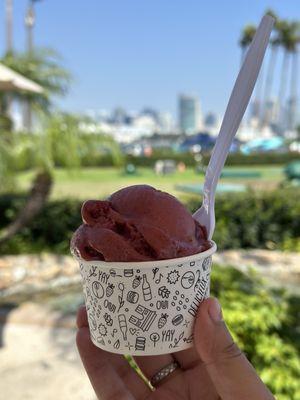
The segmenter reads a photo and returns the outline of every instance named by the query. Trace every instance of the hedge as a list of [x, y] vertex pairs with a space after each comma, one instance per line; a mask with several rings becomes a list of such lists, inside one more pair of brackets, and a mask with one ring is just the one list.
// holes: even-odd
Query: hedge
[[223, 309], [224, 318], [236, 341], [252, 363], [262, 379], [269, 387], [277, 400], [300, 400], [300, 382], [299, 378], [300, 362], [300, 296], [288, 295], [283, 290], [268, 290], [261, 280], [254, 276], [248, 277], [233, 268], [223, 268], [213, 267], [211, 287], [212, 294], [219, 299]]
[[[300, 154], [295, 152], [279, 153], [269, 152], [271, 153], [254, 153], [249, 155], [245, 155], [241, 153], [233, 153], [229, 155], [226, 161], [226, 166], [258, 165], [283, 165], [295, 160], [300, 160]], [[168, 159], [173, 160], [176, 162], [184, 162], [186, 166], [193, 167], [197, 164], [195, 160], [194, 155], [188, 152], [182, 153], [177, 153], [167, 149], [162, 150], [154, 150], [153, 154], [149, 157], [141, 156], [137, 157], [130, 155], [126, 155], [125, 162], [134, 164], [136, 166], [153, 167], [156, 161], [162, 159]], [[203, 156], [202, 161], [204, 165], [208, 165], [210, 154], [205, 153]]]
[[[218, 196], [216, 202], [216, 229], [214, 237], [219, 249], [242, 248], [257, 248], [299, 250], [300, 236], [300, 189], [293, 189], [254, 193], [250, 191], [245, 193]], [[73, 232], [81, 224], [80, 212], [81, 202], [73, 199], [62, 200], [50, 201], [30, 225], [10, 240], [0, 246], [0, 254], [12, 254], [48, 251], [60, 253], [69, 253], [69, 242]], [[0, 200], [0, 229], [4, 228], [9, 222], [13, 220], [24, 204], [26, 198], [21, 195], [1, 195]], [[199, 205], [199, 199], [189, 197], [185, 202], [190, 211], [194, 211]]]

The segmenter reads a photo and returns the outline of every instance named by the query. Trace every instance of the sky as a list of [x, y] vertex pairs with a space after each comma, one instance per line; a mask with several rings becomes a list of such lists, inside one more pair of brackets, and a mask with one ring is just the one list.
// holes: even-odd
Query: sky
[[[138, 110], [147, 106], [176, 114], [178, 93], [190, 93], [199, 96], [203, 112], [213, 111], [222, 116], [239, 69], [241, 52], [238, 45], [238, 41], [242, 28], [249, 23], [258, 24], [265, 10], [270, 7], [282, 18], [300, 19], [300, 9], [298, 1], [292, 0], [204, 0], [153, 0], [149, 1], [133, 0], [88, 1], [54, 0], [44, 0], [36, 4], [36, 23], [34, 35], [35, 44], [40, 47], [53, 47], [63, 56], [64, 64], [73, 74], [73, 83], [68, 95], [58, 103], [61, 108], [75, 113], [92, 109], [111, 109], [118, 106], [131, 110]], [[28, 0], [14, 0], [14, 47], [18, 50], [24, 50], [25, 46], [24, 16]], [[0, 18], [2, 30], [0, 37], [0, 54], [5, 52], [4, 10], [5, 0], [0, 2]]]

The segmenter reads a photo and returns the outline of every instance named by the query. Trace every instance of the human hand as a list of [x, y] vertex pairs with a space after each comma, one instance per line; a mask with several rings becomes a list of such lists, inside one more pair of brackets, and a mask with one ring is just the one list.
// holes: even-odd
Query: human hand
[[175, 360], [180, 366], [173, 372], [156, 384], [153, 390], [136, 373], [123, 356], [105, 351], [93, 345], [90, 338], [86, 311], [84, 307], [79, 309], [77, 317], [77, 344], [82, 361], [95, 391], [99, 399], [104, 400], [218, 400], [274, 400], [274, 397], [260, 379], [252, 366], [233, 340], [222, 317], [221, 307], [216, 299], [208, 298], [200, 305], [197, 315], [194, 328], [194, 347], [189, 349], [171, 354], [152, 356], [135, 356], [134, 359], [146, 377], [150, 379], [161, 369]]

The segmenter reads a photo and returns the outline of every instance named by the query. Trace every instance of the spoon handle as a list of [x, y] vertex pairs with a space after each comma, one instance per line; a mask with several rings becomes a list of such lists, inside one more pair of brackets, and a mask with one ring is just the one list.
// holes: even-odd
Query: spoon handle
[[[266, 15], [262, 19], [248, 51], [244, 62], [238, 75], [227, 106], [218, 137], [212, 153], [210, 161], [206, 171], [205, 180], [203, 191], [203, 206], [208, 214], [211, 207], [214, 219], [214, 202], [216, 187], [231, 145], [250, 99], [263, 59], [269, 40], [274, 21], [271, 16]], [[212, 227], [208, 227], [208, 235], [211, 239], [214, 227], [214, 222]], [[195, 220], [197, 217], [198, 210], [194, 215]]]

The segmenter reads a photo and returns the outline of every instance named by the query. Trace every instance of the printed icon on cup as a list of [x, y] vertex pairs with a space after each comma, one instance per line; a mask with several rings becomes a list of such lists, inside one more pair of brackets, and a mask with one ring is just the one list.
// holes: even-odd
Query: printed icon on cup
[[187, 343], [188, 344], [193, 342], [193, 335], [192, 333], [189, 337], [183, 338], [183, 341]]
[[112, 337], [114, 337], [114, 336], [117, 332], [117, 330], [118, 329], [114, 328], [111, 334]]
[[124, 314], [120, 314], [118, 317], [119, 325], [121, 332], [123, 336], [124, 341], [127, 340], [127, 325], [126, 316]]
[[180, 274], [179, 273], [177, 270], [173, 270], [168, 273], [167, 280], [169, 284], [176, 284], [179, 279]]
[[131, 323], [135, 326], [141, 329], [143, 332], [148, 331], [155, 319], [157, 315], [157, 313], [141, 305], [138, 305], [135, 310], [139, 315], [138, 317], [134, 315], [130, 315], [129, 322]]
[[168, 298], [170, 294], [170, 289], [169, 291], [165, 285], [163, 286], [161, 286], [158, 290], [159, 297], [160, 296], [163, 298]]
[[113, 346], [115, 349], [119, 349], [120, 347], [120, 341], [121, 340], [117, 339]]
[[195, 276], [193, 272], [192, 271], [188, 271], [186, 272], [185, 272], [181, 279], [181, 285], [184, 289], [188, 289], [192, 287], [195, 281]]
[[133, 291], [129, 291], [127, 295], [127, 301], [133, 304], [137, 303], [139, 298], [139, 294], [137, 292]]
[[132, 277], [133, 275], [133, 269], [124, 269], [124, 277]]
[[171, 304], [174, 308], [176, 305], [176, 309], [179, 313], [183, 307], [183, 309], [187, 309], [187, 303], [189, 302], [189, 298], [183, 293], [179, 294], [181, 293], [177, 290], [176, 290], [174, 295], [173, 295]]
[[155, 348], [156, 343], [159, 341], [160, 337], [160, 336], [157, 332], [153, 332], [152, 334], [151, 332], [150, 339], [153, 343]]
[[106, 299], [104, 301], [104, 307], [108, 309], [110, 312], [115, 313], [116, 309], [116, 305], [112, 303]]
[[92, 285], [92, 289], [94, 296], [95, 296], [99, 299], [101, 299], [104, 295], [104, 291], [103, 287], [100, 282], [96, 281], [94, 281]]
[[172, 324], [175, 326], [177, 326], [183, 322], [183, 315], [181, 314], [179, 314], [175, 316], [172, 320]]
[[157, 300], [156, 305], [157, 310], [164, 309], [168, 309], [169, 302], [167, 301], [169, 300]]
[[178, 347], [179, 342], [183, 339], [184, 335], [184, 332], [182, 332], [179, 336], [179, 337], [174, 339], [174, 344], [171, 343], [169, 346], [169, 348], [174, 348]]
[[145, 350], [146, 338], [144, 337], [138, 336], [137, 338], [136, 336], [135, 349], [135, 350], [139, 350], [143, 351]]
[[205, 258], [203, 262], [202, 267], [204, 271], [207, 271], [211, 265], [212, 257], [209, 257]]
[[97, 324], [95, 319], [93, 315], [91, 314], [93, 313], [89, 313], [89, 317], [90, 325], [91, 328], [94, 332], [97, 328]]
[[163, 276], [160, 272], [159, 276], [155, 281], [156, 284], [159, 284], [160, 283]]
[[121, 277], [122, 275], [117, 273], [115, 269], [111, 268], [109, 271], [110, 275], [113, 277]]
[[106, 336], [107, 334], [107, 329], [104, 324], [100, 323], [98, 329], [99, 332], [101, 336]]
[[112, 326], [113, 324], [113, 320], [109, 314], [107, 313], [104, 314], [104, 319], [106, 323], [108, 326]]
[[136, 289], [140, 284], [142, 279], [141, 276], [138, 275], [136, 276], [135, 277], [132, 284], [133, 289]]
[[115, 287], [112, 283], [108, 283], [108, 285], [106, 289], [106, 296], [109, 297], [113, 294], [114, 290], [114, 286]]
[[196, 289], [197, 290], [196, 295], [189, 307], [188, 311], [189, 313], [190, 314], [195, 317], [196, 316], [199, 305], [203, 300], [205, 297], [206, 290], [208, 281], [205, 279], [203, 279], [198, 282], [200, 283], [195, 285]]
[[156, 275], [159, 270], [160, 269], [156, 267], [152, 269], [153, 275], [153, 281], [155, 279]]
[[139, 334], [139, 329], [135, 328], [131, 328], [133, 327], [129, 328], [129, 331], [131, 335], [135, 335]]
[[173, 341], [174, 333], [175, 333], [175, 329], [166, 329], [168, 330], [163, 330], [162, 333], [162, 342], [169, 342]]
[[143, 274], [143, 279], [142, 288], [143, 296], [145, 301], [148, 301], [152, 299], [152, 294], [150, 285], [147, 279], [147, 278], [146, 274]]
[[97, 276], [96, 269], [97, 271], [97, 267], [96, 266], [92, 266], [90, 269], [88, 277]]
[[185, 319], [185, 321], [183, 325], [183, 326], [187, 328], [189, 325], [191, 321], [189, 321]]
[[162, 329], [167, 322], [168, 314], [164, 313], [162, 313], [158, 321], [158, 328], [161, 329]]
[[125, 287], [124, 289], [124, 285], [121, 281], [118, 285], [118, 287], [120, 291], [120, 293], [118, 297], [119, 304], [118, 311], [122, 308], [125, 303], [123, 299], [124, 291]]
[[105, 341], [104, 341], [103, 337], [98, 337], [97, 340], [98, 343], [103, 345], [104, 346], [105, 345]]
[[124, 346], [126, 347], [130, 350], [129, 351], [132, 349], [130, 348], [134, 346], [129, 342], [126, 342], [128, 343]]

